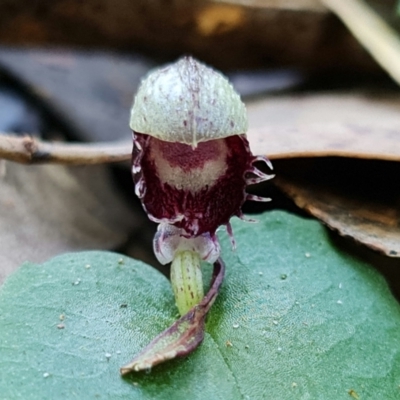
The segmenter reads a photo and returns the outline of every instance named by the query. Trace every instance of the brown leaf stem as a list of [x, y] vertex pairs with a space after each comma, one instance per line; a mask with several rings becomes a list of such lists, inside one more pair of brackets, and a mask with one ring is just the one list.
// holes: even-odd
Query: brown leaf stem
[[214, 264], [213, 274], [210, 288], [207, 294], [199, 304], [195, 306], [186, 314], [178, 320], [170, 327], [160, 334], [129, 363], [119, 369], [122, 376], [132, 372], [136, 372], [149, 369], [156, 365], [175, 358], [186, 356], [195, 350], [204, 338], [205, 318], [209, 310], [217, 297], [225, 272], [225, 265], [220, 257]]

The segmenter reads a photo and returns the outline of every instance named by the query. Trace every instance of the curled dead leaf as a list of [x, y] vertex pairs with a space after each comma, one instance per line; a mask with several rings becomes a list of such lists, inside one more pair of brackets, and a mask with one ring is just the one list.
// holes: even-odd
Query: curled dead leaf
[[327, 158], [318, 160], [307, 159], [301, 160], [282, 161], [275, 165], [278, 172], [274, 183], [293, 199], [297, 206], [303, 209], [322, 221], [329, 227], [345, 237], [350, 237], [360, 243], [365, 245], [390, 257], [400, 257], [400, 197], [398, 189], [400, 185], [400, 163]]

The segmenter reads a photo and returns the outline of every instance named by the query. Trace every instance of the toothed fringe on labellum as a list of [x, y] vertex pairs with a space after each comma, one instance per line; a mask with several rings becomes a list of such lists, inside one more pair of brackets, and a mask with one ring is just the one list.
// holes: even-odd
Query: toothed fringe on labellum
[[241, 207], [246, 199], [261, 201], [269, 200], [245, 193], [246, 186], [264, 181], [272, 177], [261, 172], [252, 164], [256, 161], [263, 161], [273, 168], [266, 158], [252, 156], [245, 134], [247, 130], [247, 116], [245, 107], [239, 96], [224, 76], [190, 57], [186, 57], [173, 64], [150, 73], [143, 81], [136, 96], [131, 112], [130, 126], [133, 131], [133, 147], [132, 170], [135, 183], [135, 190], [151, 220], [160, 223], [154, 242], [155, 254], [162, 264], [172, 261], [175, 253], [184, 250], [194, 251], [203, 259], [213, 263], [219, 256], [219, 245], [215, 234], [219, 226], [226, 225], [231, 236], [229, 221], [232, 216], [242, 217]]

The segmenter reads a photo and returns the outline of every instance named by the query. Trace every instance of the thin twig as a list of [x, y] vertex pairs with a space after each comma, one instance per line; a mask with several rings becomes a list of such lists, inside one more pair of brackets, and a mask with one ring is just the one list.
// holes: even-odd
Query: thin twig
[[363, 1], [359, 0], [321, 0], [323, 4], [338, 16], [363, 46], [399, 85], [400, 83], [400, 40], [395, 30], [393, 29]]
[[0, 159], [4, 159], [15, 162], [27, 164], [42, 163], [52, 163], [73, 165], [92, 164], [98, 164], [125, 161], [130, 159], [131, 155], [131, 148], [132, 144], [125, 142], [100, 143], [90, 144], [89, 143], [75, 144], [56, 142], [48, 142], [39, 140], [30, 136], [20, 137], [0, 134]]

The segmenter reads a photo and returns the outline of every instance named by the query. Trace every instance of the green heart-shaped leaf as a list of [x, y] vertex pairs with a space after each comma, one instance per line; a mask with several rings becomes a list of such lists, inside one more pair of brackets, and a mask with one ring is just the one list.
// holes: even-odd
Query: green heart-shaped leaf
[[148, 373], [133, 374], [124, 379], [119, 376], [119, 367], [128, 361], [178, 317], [169, 283], [160, 273], [140, 262], [107, 252], [88, 252], [63, 255], [41, 265], [26, 264], [7, 280], [0, 292], [0, 397], [6, 399], [89, 399], [93, 398], [116, 399], [294, 399], [350, 399], [350, 395], [362, 399], [394, 399], [400, 397], [400, 307], [391, 294], [384, 280], [375, 270], [343, 253], [332, 244], [326, 231], [318, 222], [276, 211], [260, 216], [259, 224], [247, 224], [235, 220], [233, 225], [238, 245], [236, 252], [231, 252], [228, 239], [222, 233], [223, 257], [227, 266], [227, 274], [219, 296], [209, 314], [204, 342], [192, 355], [157, 367]]

